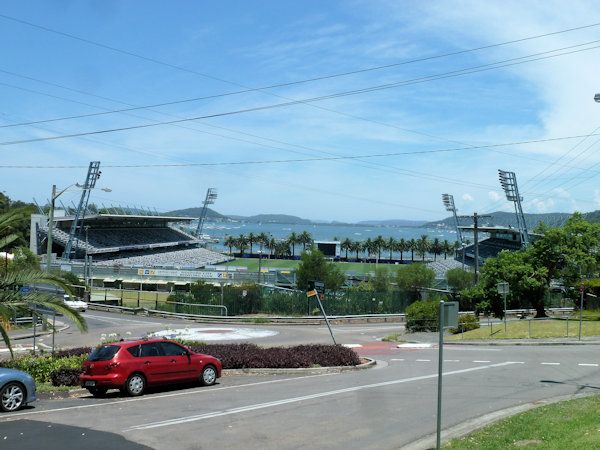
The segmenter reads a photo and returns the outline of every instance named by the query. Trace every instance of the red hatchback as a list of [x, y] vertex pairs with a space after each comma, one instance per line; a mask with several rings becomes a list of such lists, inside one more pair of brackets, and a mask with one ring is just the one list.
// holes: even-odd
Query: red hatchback
[[95, 396], [103, 396], [108, 389], [116, 388], [131, 396], [137, 396], [143, 394], [147, 386], [195, 381], [199, 381], [203, 385], [213, 385], [221, 375], [222, 365], [218, 359], [208, 355], [194, 353], [185, 347], [173, 341], [154, 340], [121, 341], [99, 346], [94, 350], [83, 364], [83, 373], [80, 377], [81, 385]]

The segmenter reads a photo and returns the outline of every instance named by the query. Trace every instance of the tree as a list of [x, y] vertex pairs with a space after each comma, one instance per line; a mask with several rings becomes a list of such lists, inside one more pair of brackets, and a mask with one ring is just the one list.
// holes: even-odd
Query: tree
[[229, 253], [231, 256], [232, 252], [232, 248], [235, 247], [236, 247], [236, 238], [230, 235], [229, 235], [225, 238], [224, 243], [225, 247], [229, 247]]
[[256, 237], [253, 232], [250, 232], [248, 235], [247, 240], [250, 250], [250, 256], [252, 255], [253, 243], [257, 242], [256, 241]]
[[443, 248], [440, 239], [436, 237], [431, 244], [430, 249], [431, 251], [434, 255], [434, 262], [436, 259], [437, 255], [442, 253], [443, 252]]
[[292, 246], [292, 257], [295, 257], [295, 245], [299, 244], [300, 243], [298, 237], [298, 235], [294, 232], [293, 232], [288, 236], [287, 240], [288, 244]]
[[411, 252], [411, 262], [414, 262], [414, 251], [418, 249], [417, 245], [417, 241], [413, 238], [411, 238], [408, 242], [408, 250], [412, 251]]
[[247, 248], [248, 241], [247, 237], [242, 234], [240, 234], [240, 236], [236, 239], [236, 243], [235, 246], [240, 249], [241, 256], [243, 257], [244, 252], [245, 248]]
[[[71, 295], [71, 289], [61, 276], [36, 269], [17, 268], [11, 267], [0, 280], [0, 316], [3, 320], [0, 324], [0, 334], [13, 356], [12, 346], [5, 326], [18, 310], [30, 315], [34, 313], [33, 307], [37, 306], [55, 311], [63, 314], [71, 319], [81, 331], [87, 331], [87, 323], [80, 313], [65, 304], [62, 296], [33, 290], [23, 293], [20, 288], [36, 283], [48, 283], [59, 287]], [[16, 242], [19, 237], [9, 231], [14, 223], [21, 221], [28, 215], [28, 211], [15, 209], [0, 215], [0, 248], [4, 251], [9, 251], [11, 243]]]
[[346, 277], [338, 265], [326, 261], [323, 253], [314, 247], [309, 250], [301, 252], [301, 261], [296, 271], [296, 280], [297, 288], [302, 290], [306, 289], [310, 281], [321, 281], [325, 283], [325, 288], [331, 290], [337, 290], [342, 286], [346, 279]]
[[385, 248], [386, 243], [385, 239], [380, 235], [379, 235], [375, 238], [373, 242], [374, 250], [376, 250], [378, 257], [377, 259], [380, 260], [381, 258], [381, 250], [384, 246]]
[[305, 251], [307, 244], [308, 246], [312, 245], [313, 240], [311, 235], [308, 231], [304, 230], [305, 231], [302, 231], [298, 237], [298, 243], [303, 244], [303, 248]]
[[385, 241], [384, 249], [389, 251], [390, 252], [389, 261], [391, 263], [393, 257], [393, 253], [397, 248], [397, 244], [396, 240], [392, 237], [389, 237], [387, 241]]
[[412, 293], [414, 298], [418, 299], [418, 293], [420, 288], [424, 288], [431, 287], [435, 279], [435, 271], [429, 268], [425, 264], [417, 263], [413, 263], [400, 266], [395, 278], [399, 288]]
[[403, 260], [403, 252], [407, 251], [411, 248], [410, 247], [408, 243], [404, 238], [402, 238], [397, 242], [397, 246], [398, 252], [399, 250], [401, 255], [400, 259], [402, 263]]
[[388, 292], [391, 290], [393, 275], [384, 268], [378, 268], [375, 272], [375, 276], [369, 280], [369, 285], [370, 289], [374, 292]]
[[464, 270], [459, 267], [448, 270], [445, 275], [447, 284], [450, 290], [456, 293], [464, 290], [474, 285], [475, 280], [474, 273], [469, 271]]
[[420, 255], [421, 255], [423, 262], [425, 258], [425, 254], [430, 250], [429, 236], [425, 234], [424, 233], [416, 243], [419, 256]]
[[361, 251], [362, 247], [362, 243], [359, 241], [354, 241], [352, 242], [352, 246], [349, 250], [356, 253], [356, 259], [358, 262], [359, 258], [359, 252]]
[[353, 246], [352, 247], [352, 242], [349, 238], [345, 238], [341, 243], [341, 250], [346, 252], [346, 256], [345, 258], [347, 262], [348, 260], [348, 251], [351, 250], [352, 250]]
[[454, 247], [448, 240], [444, 240], [442, 243], [442, 251], [444, 254], [444, 259], [448, 259], [447, 258], [448, 253], [452, 252]]

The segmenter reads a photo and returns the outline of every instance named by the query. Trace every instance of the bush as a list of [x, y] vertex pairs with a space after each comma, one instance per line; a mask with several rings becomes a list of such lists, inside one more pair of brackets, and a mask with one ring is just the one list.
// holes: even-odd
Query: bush
[[80, 356], [72, 356], [63, 358], [41, 357], [29, 356], [21, 358], [16, 358], [9, 361], [5, 361], [1, 363], [2, 367], [20, 370], [28, 373], [33, 377], [36, 382], [50, 382], [52, 372], [62, 368], [79, 369], [82, 365], [83, 361], [87, 358], [87, 353]]
[[360, 359], [354, 351], [340, 345], [306, 345], [287, 347], [262, 348], [254, 344], [198, 344], [194, 342], [185, 343], [194, 352], [212, 355], [220, 360], [224, 369], [269, 368], [307, 368], [315, 366], [351, 366], [360, 364]]
[[[459, 316], [458, 320], [459, 326], [456, 328], [449, 329], [451, 333], [456, 334], [461, 333], [464, 329], [464, 331], [468, 331], [480, 328], [479, 318], [473, 314], [465, 314]], [[460, 324], [464, 324], [461, 328]]]
[[406, 328], [407, 332], [438, 331], [438, 323], [439, 305], [440, 301], [436, 299], [432, 299], [425, 302], [419, 301], [413, 303], [406, 308]]
[[53, 386], [79, 386], [79, 375], [83, 373], [82, 369], [67, 368], [63, 367], [54, 371], [50, 375], [51, 382]]

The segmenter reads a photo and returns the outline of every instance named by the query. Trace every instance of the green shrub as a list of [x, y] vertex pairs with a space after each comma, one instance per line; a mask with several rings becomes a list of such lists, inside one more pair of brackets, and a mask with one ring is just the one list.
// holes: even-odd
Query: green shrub
[[[451, 333], [456, 334], [461, 333], [464, 329], [464, 331], [468, 331], [480, 328], [479, 318], [473, 314], [464, 314], [459, 316], [458, 320], [459, 326], [456, 328], [449, 329]], [[461, 328], [460, 324], [464, 324]]]
[[63, 358], [42, 357], [30, 356], [21, 357], [8, 361], [2, 362], [1, 366], [7, 368], [19, 370], [29, 373], [33, 377], [36, 382], [51, 382], [51, 373], [62, 368], [79, 369], [82, 365], [83, 361], [88, 357], [87, 353], [79, 356], [74, 356]]
[[413, 303], [406, 308], [406, 330], [410, 332], [438, 331], [438, 322], [439, 306], [440, 300], [436, 299], [432, 299], [424, 302], [418, 301]]

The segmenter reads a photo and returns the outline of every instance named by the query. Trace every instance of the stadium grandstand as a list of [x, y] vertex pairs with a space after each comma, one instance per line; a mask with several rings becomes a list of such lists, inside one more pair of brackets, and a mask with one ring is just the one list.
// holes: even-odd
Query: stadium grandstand
[[[72, 238], [73, 257], [65, 258], [65, 252], [70, 238], [74, 217], [64, 215], [57, 211], [52, 229], [52, 253], [64, 260], [83, 260], [90, 255], [94, 264], [128, 266], [157, 267], [176, 267], [188, 269], [196, 269], [225, 262], [231, 259], [227, 256], [201, 247], [202, 242], [176, 225], [191, 222], [194, 218], [147, 215], [96, 214], [85, 217], [82, 226], [85, 231]], [[31, 217], [31, 249], [37, 256], [45, 253], [48, 235], [48, 219], [46, 215], [38, 214]]]
[[[489, 236], [479, 240], [478, 251], [480, 265], [487, 258], [496, 256], [503, 250], [515, 251], [522, 248], [521, 234], [519, 230], [512, 227], [488, 226], [478, 226], [478, 233], [483, 233]], [[464, 256], [465, 264], [473, 265], [475, 257], [475, 244], [469, 244], [464, 247]], [[469, 226], [459, 226], [464, 234], [473, 233], [475, 228], [471, 225]], [[462, 258], [463, 251], [458, 250], [458, 259]]]

